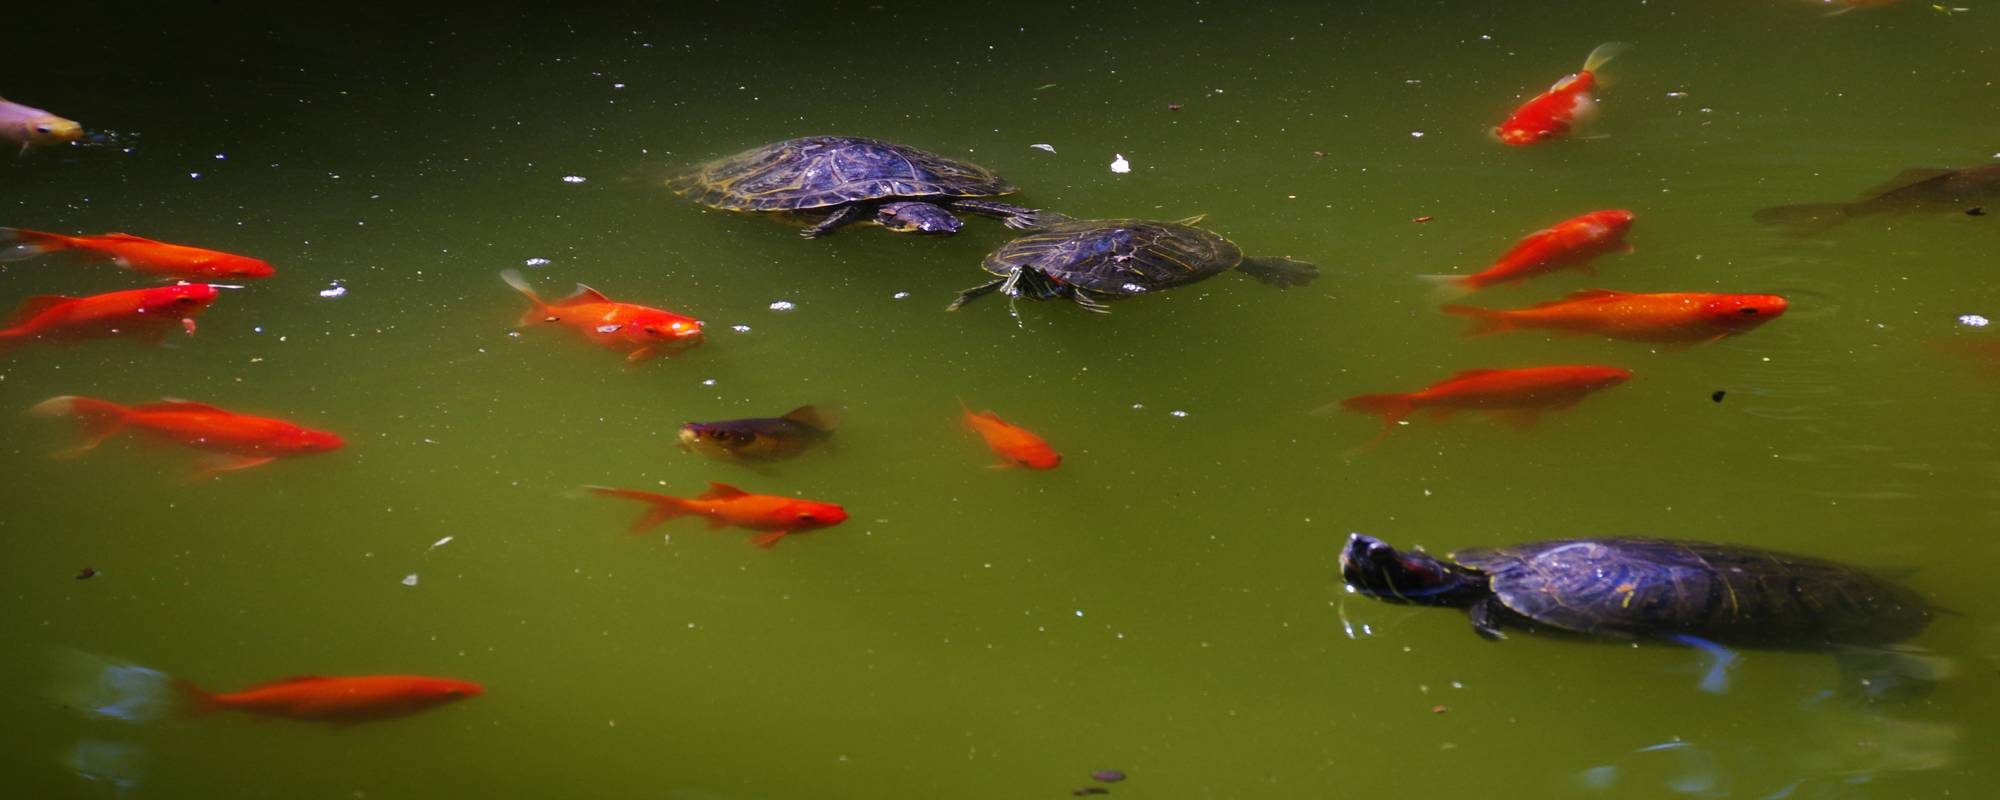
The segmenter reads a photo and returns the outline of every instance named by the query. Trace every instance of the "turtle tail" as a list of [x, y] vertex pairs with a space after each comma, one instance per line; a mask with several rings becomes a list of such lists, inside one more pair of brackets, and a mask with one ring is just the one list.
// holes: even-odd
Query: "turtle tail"
[[1320, 276], [1320, 268], [1310, 263], [1281, 257], [1245, 258], [1237, 269], [1264, 283], [1279, 288], [1289, 288], [1308, 284]]

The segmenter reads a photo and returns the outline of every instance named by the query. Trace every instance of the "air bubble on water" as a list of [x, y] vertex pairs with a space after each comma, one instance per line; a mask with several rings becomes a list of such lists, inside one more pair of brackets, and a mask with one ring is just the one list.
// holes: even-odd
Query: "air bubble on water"
[[900, 291], [892, 295], [892, 299], [899, 300], [908, 298], [910, 296], [910, 292], [904, 291]]
[[1990, 325], [1990, 320], [1983, 316], [1976, 314], [1966, 314], [1958, 317], [1957, 319], [1960, 324], [1971, 327], [1984, 327]]
[[190, 172], [188, 176], [192, 179], [200, 179], [202, 176], [202, 174], [198, 172]]
[[1142, 403], [1135, 403], [1131, 405], [1131, 409], [1138, 410], [1143, 410], [1146, 406]]
[[1184, 410], [1174, 410], [1168, 413], [1172, 416], [1179, 418], [1184, 418], [1188, 416], [1188, 412]]
[[571, 184], [581, 184], [586, 182], [588, 178], [576, 175], [568, 175], [561, 178], [563, 182]]
[[705, 386], [714, 386], [717, 384], [717, 380], [713, 378], [702, 380], [701, 384]]

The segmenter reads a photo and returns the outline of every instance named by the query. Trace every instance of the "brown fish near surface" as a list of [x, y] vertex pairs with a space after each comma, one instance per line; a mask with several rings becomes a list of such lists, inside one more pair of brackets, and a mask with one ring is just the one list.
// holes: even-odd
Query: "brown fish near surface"
[[1763, 224], [1788, 226], [1796, 232], [1807, 233], [1822, 231], [1853, 219], [1872, 216], [1929, 213], [1961, 213], [1977, 206], [2000, 201], [2000, 163], [1955, 170], [1928, 168], [1908, 168], [1889, 181], [1865, 192], [1864, 199], [1848, 203], [1812, 203], [1771, 207], [1754, 212], [1753, 219]]
[[769, 461], [795, 457], [828, 440], [839, 421], [839, 413], [808, 405], [794, 409], [781, 417], [739, 419], [714, 422], [689, 422], [679, 429], [678, 440], [682, 446], [701, 455], [728, 460]]
[[26, 154], [31, 148], [61, 145], [81, 139], [83, 131], [80, 124], [43, 110], [12, 102], [0, 97], [0, 141], [19, 146], [18, 154]]

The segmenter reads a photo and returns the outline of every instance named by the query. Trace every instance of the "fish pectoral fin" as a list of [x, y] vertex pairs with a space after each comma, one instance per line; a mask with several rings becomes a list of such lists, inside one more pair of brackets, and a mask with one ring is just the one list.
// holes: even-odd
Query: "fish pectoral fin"
[[1497, 418], [1520, 431], [1528, 431], [1535, 428], [1540, 418], [1541, 410], [1537, 409], [1510, 409], [1490, 412]]
[[1020, 466], [1016, 463], [1011, 461], [1004, 461], [1002, 462], [988, 465], [987, 469], [1011, 469]]
[[196, 470], [189, 478], [191, 482], [204, 480], [221, 473], [257, 467], [275, 460], [273, 456], [223, 456], [204, 457], [199, 463]]
[[712, 531], [722, 529], [728, 527], [729, 523], [717, 517], [707, 517], [705, 520], [707, 528]]
[[647, 346], [635, 350], [627, 355], [626, 360], [629, 363], [640, 363], [651, 359], [659, 354], [655, 347]]
[[760, 535], [752, 538], [752, 543], [761, 548], [766, 549], [774, 548], [781, 539], [789, 535], [790, 531], [786, 530]]

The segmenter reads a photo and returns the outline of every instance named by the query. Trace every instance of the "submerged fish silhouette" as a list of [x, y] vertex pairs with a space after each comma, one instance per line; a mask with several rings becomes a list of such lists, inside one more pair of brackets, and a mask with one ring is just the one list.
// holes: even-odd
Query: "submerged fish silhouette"
[[1928, 168], [1906, 169], [1889, 181], [1864, 193], [1864, 199], [1848, 203], [1815, 203], [1777, 206], [1756, 211], [1752, 218], [1763, 224], [1788, 226], [1801, 233], [1822, 231], [1854, 218], [1879, 215], [1923, 213], [1955, 213], [2000, 200], [2000, 163], [1955, 170]]

